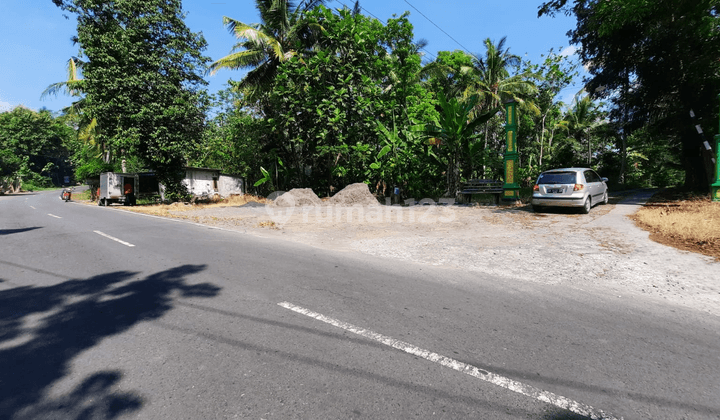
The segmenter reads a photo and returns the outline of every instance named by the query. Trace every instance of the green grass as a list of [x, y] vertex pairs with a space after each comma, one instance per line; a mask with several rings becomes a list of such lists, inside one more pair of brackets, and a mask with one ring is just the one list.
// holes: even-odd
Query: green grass
[[58, 189], [58, 187], [43, 187], [35, 185], [31, 183], [24, 183], [21, 187], [21, 191], [29, 192], [44, 191], [48, 191]]
[[75, 200], [87, 200], [87, 201], [91, 200], [91, 194], [90, 190], [84, 190], [86, 191], [77, 192], [73, 192], [72, 195], [72, 199]]

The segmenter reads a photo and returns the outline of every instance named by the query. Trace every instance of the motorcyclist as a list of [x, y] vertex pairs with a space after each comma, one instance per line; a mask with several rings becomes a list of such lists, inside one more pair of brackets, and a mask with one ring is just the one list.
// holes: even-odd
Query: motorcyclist
[[73, 189], [72, 187], [64, 187], [61, 192], [61, 194], [60, 198], [66, 202], [70, 201], [71, 200], [71, 196]]

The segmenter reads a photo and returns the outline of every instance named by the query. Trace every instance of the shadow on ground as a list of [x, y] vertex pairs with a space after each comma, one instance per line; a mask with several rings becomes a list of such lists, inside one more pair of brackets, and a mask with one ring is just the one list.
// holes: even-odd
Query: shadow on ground
[[21, 233], [34, 230], [36, 229], [40, 229], [43, 227], [27, 227], [29, 228], [8, 229], [0, 229], [0, 236], [5, 235], [13, 234], [17, 233]]
[[69, 365], [74, 357], [94, 346], [107, 337], [124, 332], [139, 322], [157, 319], [174, 307], [172, 296], [178, 293], [184, 297], [211, 297], [217, 295], [219, 288], [208, 283], [193, 285], [186, 284], [186, 278], [205, 269], [205, 265], [184, 265], [137, 279], [137, 273], [125, 271], [114, 272], [83, 279], [71, 279], [58, 284], [42, 287], [20, 287], [0, 291], [0, 419], [50, 418], [77, 419], [97, 418], [110, 419], [138, 410], [143, 404], [142, 396], [117, 391], [116, 386], [122, 377], [122, 372], [111, 370], [98, 371], [87, 377], [71, 392], [55, 399], [49, 399], [46, 394], [50, 387], [69, 373]]

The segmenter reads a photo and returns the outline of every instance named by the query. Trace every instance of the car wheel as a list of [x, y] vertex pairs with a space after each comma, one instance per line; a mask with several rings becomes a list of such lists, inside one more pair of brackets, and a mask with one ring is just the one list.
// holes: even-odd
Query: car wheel
[[609, 199], [607, 190], [606, 190], [603, 196], [602, 204], [608, 204]]
[[537, 213], [540, 213], [545, 209], [541, 206], [537, 205], [533, 205], [532, 207], [533, 211]]
[[591, 199], [590, 197], [587, 197], [583, 207], [582, 206], [581, 212], [584, 214], [588, 214], [592, 206]]

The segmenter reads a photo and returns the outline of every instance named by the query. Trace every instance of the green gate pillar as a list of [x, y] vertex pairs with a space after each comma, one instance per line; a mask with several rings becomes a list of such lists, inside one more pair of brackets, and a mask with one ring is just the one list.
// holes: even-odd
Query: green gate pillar
[[506, 123], [505, 127], [506, 135], [506, 149], [504, 155], [504, 167], [505, 177], [504, 190], [502, 199], [506, 202], [518, 202], [520, 198], [519, 192], [520, 186], [517, 182], [517, 162], [519, 155], [517, 151], [517, 112], [516, 110], [517, 104], [513, 99], [503, 104], [505, 105]]
[[[719, 134], [715, 136], [715, 160], [715, 182], [711, 186], [711, 191], [712, 201], [720, 202], [720, 129], [718, 132]], [[720, 100], [720, 95], [718, 97]]]
[[720, 134], [715, 136], [715, 182], [711, 186], [712, 197], [712, 201], [720, 202], [720, 140]]

